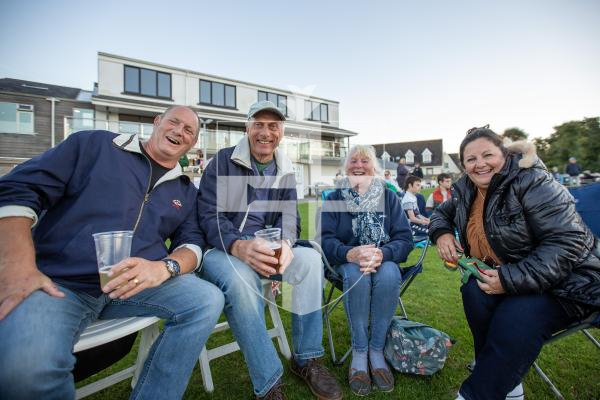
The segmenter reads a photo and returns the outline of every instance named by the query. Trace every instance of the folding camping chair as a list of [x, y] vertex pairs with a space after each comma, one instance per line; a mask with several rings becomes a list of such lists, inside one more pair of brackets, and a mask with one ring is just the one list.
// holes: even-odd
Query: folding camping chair
[[[576, 200], [576, 208], [583, 220], [592, 231], [597, 238], [600, 236], [600, 206], [598, 202], [600, 195], [600, 182], [588, 185], [569, 189]], [[545, 342], [545, 345], [549, 344], [574, 333], [581, 332], [600, 350], [600, 343], [589, 331], [590, 328], [600, 328], [600, 312], [596, 312], [584, 320], [574, 324], [562, 331], [553, 334], [551, 338]], [[549, 387], [557, 399], [564, 400], [562, 394], [542, 369], [541, 369], [536, 361], [533, 366], [542, 379]]]
[[[335, 189], [326, 189], [321, 192], [321, 202], [324, 202], [329, 194], [335, 191]], [[317, 206], [318, 210], [320, 208], [318, 205], [318, 196], [317, 198]]]
[[[543, 345], [547, 345], [562, 338], [581, 331], [600, 351], [600, 342], [595, 337], [591, 335], [588, 329], [593, 328], [600, 328], [600, 312], [596, 312], [584, 320], [574, 324], [562, 331], [553, 334], [551, 338], [546, 341]], [[558, 400], [564, 400], [564, 397], [543, 370], [541, 369], [536, 361], [533, 366], [542, 379], [549, 387]]]
[[[276, 338], [281, 352], [284, 357], [289, 360], [292, 356], [291, 350], [286, 335], [276, 302], [275, 294], [271, 290], [271, 285], [272, 281], [268, 279], [262, 279], [261, 282], [263, 291], [262, 295], [267, 300], [265, 305], [268, 309], [271, 317], [273, 328], [267, 330], [270, 338]], [[234, 352], [240, 350], [239, 344], [235, 341], [208, 349], [205, 344], [202, 350], [199, 359], [200, 369], [202, 381], [204, 388], [207, 392], [214, 392], [214, 384], [210, 365], [210, 361]], [[212, 333], [225, 331], [230, 328], [228, 321], [217, 323]]]
[[600, 237], [600, 202], [597, 201], [600, 199], [600, 182], [574, 188], [570, 188], [569, 190], [576, 200], [576, 209], [586, 224], [594, 234], [596, 237]]
[[[325, 322], [330, 350], [333, 363], [338, 366], [343, 365], [345, 361], [350, 354], [352, 349], [348, 349], [343, 356], [339, 359], [335, 350], [331, 325], [330, 317], [343, 298], [342, 295], [332, 302], [333, 294], [336, 289], [343, 293], [343, 283], [342, 278], [329, 263], [320, 245], [314, 241], [310, 241], [311, 246], [320, 253], [325, 267], [325, 277], [331, 285], [326, 296], [324, 287], [323, 294], [325, 305], [323, 316]], [[429, 241], [427, 240], [416, 263], [409, 266], [400, 266], [402, 277], [402, 282], [400, 287], [399, 304], [403, 317], [407, 318], [406, 310], [402, 300], [403, 295], [415, 278], [423, 269], [423, 262], [427, 252]]]
[[80, 399], [117, 383], [128, 378], [133, 377], [131, 384], [132, 389], [134, 387], [141, 372], [147, 356], [154, 341], [159, 335], [159, 323], [160, 319], [156, 317], [132, 317], [127, 318], [100, 320], [94, 322], [87, 327], [81, 335], [73, 350], [74, 353], [99, 346], [118, 339], [138, 331], [142, 332], [141, 340], [138, 349], [138, 353], [136, 361], [134, 365], [94, 382], [81, 387], [76, 390], [76, 398]]

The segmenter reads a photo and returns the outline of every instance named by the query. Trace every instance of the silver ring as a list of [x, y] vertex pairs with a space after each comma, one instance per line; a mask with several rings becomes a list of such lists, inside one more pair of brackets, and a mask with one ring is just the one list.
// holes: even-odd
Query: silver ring
[[139, 281], [136, 277], [134, 280], [133, 278], [133, 283], [136, 285], [140, 284], [139, 283]]

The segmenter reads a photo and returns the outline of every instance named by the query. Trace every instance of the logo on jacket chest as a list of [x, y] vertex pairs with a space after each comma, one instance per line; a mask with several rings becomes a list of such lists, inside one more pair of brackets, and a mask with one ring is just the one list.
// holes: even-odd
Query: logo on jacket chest
[[182, 207], [182, 203], [181, 201], [177, 199], [173, 199], [172, 202], [172, 206], [177, 209], [183, 208]]

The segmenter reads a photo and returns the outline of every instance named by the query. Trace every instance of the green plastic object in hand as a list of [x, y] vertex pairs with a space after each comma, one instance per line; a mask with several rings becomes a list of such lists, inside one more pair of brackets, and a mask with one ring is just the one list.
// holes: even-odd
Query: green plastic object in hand
[[463, 284], [467, 283], [468, 280], [471, 275], [475, 277], [478, 281], [485, 282], [480, 274], [485, 274], [485, 270], [490, 270], [494, 269], [486, 264], [482, 261], [476, 258], [462, 258], [457, 261], [459, 266], [463, 272], [462, 280], [461, 278]]

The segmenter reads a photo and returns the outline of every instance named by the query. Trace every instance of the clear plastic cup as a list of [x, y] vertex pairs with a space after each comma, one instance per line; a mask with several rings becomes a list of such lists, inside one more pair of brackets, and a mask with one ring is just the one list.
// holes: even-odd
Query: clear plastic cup
[[[97, 261], [101, 287], [103, 287], [111, 280], [119, 275], [108, 276], [108, 273], [115, 264], [130, 256], [133, 235], [133, 231], [110, 231], [106, 232], [96, 233], [92, 235], [95, 242]], [[121, 273], [125, 272], [128, 269], [124, 269]]]
[[[274, 257], [280, 260], [281, 253], [282, 249], [281, 236], [281, 228], [267, 228], [255, 232], [254, 234], [255, 238], [265, 240], [271, 249], [275, 251]], [[277, 270], [279, 269], [280, 264], [279, 262], [276, 264], [268, 264]]]

